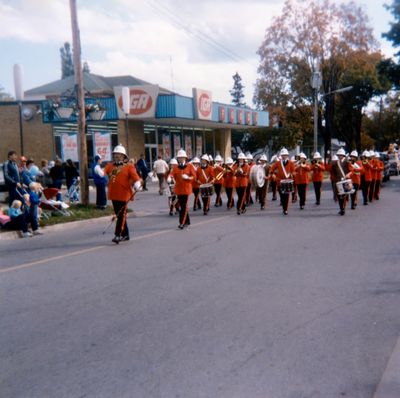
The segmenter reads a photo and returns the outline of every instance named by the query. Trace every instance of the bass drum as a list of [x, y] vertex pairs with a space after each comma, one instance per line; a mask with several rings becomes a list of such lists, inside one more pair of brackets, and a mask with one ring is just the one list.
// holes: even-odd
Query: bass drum
[[263, 187], [265, 183], [265, 178], [266, 176], [264, 167], [260, 165], [255, 165], [251, 168], [250, 173], [250, 180], [251, 184], [254, 189]]

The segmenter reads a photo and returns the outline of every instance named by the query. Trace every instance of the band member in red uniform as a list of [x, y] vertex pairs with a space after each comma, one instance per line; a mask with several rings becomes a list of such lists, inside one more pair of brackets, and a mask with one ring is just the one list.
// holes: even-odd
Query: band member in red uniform
[[292, 180], [292, 191], [293, 189], [293, 182], [294, 164], [289, 159], [289, 154], [286, 148], [282, 148], [280, 152], [280, 161], [275, 162], [271, 167], [271, 173], [276, 173], [277, 183], [284, 215], [287, 215], [288, 213], [289, 200], [290, 192], [285, 190], [282, 190], [281, 183], [282, 180]]
[[[248, 206], [254, 204], [254, 202], [251, 193], [251, 183], [249, 177], [248, 179], [248, 184], [246, 188], [246, 194], [245, 192], [246, 197], [245, 199], [247, 207]], [[246, 160], [249, 167], [249, 174], [250, 176], [250, 171], [253, 166], [255, 165], [254, 163], [252, 154], [248, 153], [246, 157]]]
[[188, 211], [188, 199], [192, 191], [192, 182], [196, 177], [196, 173], [194, 169], [193, 165], [187, 162], [187, 156], [186, 152], [182, 149], [180, 149], [177, 154], [178, 165], [174, 166], [170, 176], [176, 180], [175, 188], [175, 192], [178, 197], [178, 199], [180, 206], [179, 220], [179, 224], [178, 228], [182, 229], [186, 226], [190, 225], [190, 219]]
[[225, 191], [227, 195], [227, 209], [229, 210], [234, 207], [234, 204], [233, 189], [235, 186], [235, 182], [236, 178], [234, 175], [233, 166], [233, 162], [232, 158], [228, 157], [225, 162], [224, 170], [223, 185], [225, 189]]
[[214, 188], [216, 196], [215, 205], [217, 207], [222, 206], [221, 192], [223, 181], [224, 169], [222, 166], [223, 160], [221, 156], [220, 155], [216, 155], [215, 159], [214, 170], [214, 174], [215, 178], [214, 183]]
[[349, 171], [351, 171], [351, 177], [353, 185], [354, 193], [350, 194], [351, 204], [351, 209], [353, 210], [356, 208], [357, 204], [358, 191], [360, 187], [361, 181], [361, 174], [363, 170], [362, 162], [358, 159], [358, 152], [354, 149], [350, 154], [350, 159], [348, 167], [349, 167]]
[[128, 157], [125, 148], [121, 145], [117, 145], [113, 151], [113, 157], [114, 161], [109, 163], [105, 167], [104, 172], [108, 177], [108, 199], [112, 201], [113, 206], [116, 217], [115, 237], [111, 241], [117, 244], [122, 241], [126, 241], [130, 239], [129, 231], [126, 220], [126, 215], [129, 201], [133, 199], [134, 193], [132, 189], [132, 183], [135, 190], [139, 190], [142, 185], [142, 181], [135, 169], [134, 165], [128, 162]]
[[370, 160], [370, 152], [366, 150], [365, 150], [362, 155], [362, 163], [364, 172], [363, 173], [361, 177], [361, 186], [363, 198], [363, 203], [364, 205], [368, 205], [369, 192], [371, 183], [372, 181], [372, 166]]
[[[198, 179], [194, 179], [192, 182], [193, 191], [194, 197], [193, 211], [195, 211], [198, 209], [196, 208], [201, 209], [200, 192], [200, 185], [197, 180]], [[198, 167], [199, 169], [200, 167], [200, 159], [196, 156], [191, 162], [197, 174]]]
[[248, 184], [250, 167], [245, 161], [246, 157], [243, 152], [238, 155], [238, 163], [233, 166], [234, 174], [236, 178], [235, 181], [235, 186], [238, 198], [237, 201], [237, 214], [239, 215], [246, 212], [246, 201], [245, 195]]
[[377, 151], [374, 154], [374, 159], [375, 177], [375, 181], [373, 199], [378, 200], [380, 199], [380, 189], [382, 181], [384, 167], [384, 163], [380, 159], [380, 155]]
[[259, 159], [260, 165], [264, 168], [265, 174], [265, 181], [263, 187], [257, 187], [257, 196], [261, 206], [260, 207], [261, 210], [264, 210], [266, 205], [266, 198], [269, 186], [269, 179], [270, 165], [268, 164], [268, 160], [266, 155], [264, 154], [263, 153]]
[[[337, 187], [336, 183], [342, 181], [342, 180], [351, 178], [351, 173], [349, 170], [349, 164], [345, 156], [345, 152], [343, 148], [341, 148], [336, 152], [337, 160], [331, 162], [332, 168], [332, 174], [335, 185]], [[340, 209], [339, 214], [343, 216], [345, 213], [345, 209], [347, 198], [347, 194], [340, 194], [337, 191], [337, 196], [339, 204]]]
[[315, 204], [320, 206], [320, 202], [322, 186], [323, 178], [324, 178], [323, 173], [325, 169], [325, 166], [322, 160], [322, 158], [319, 152], [315, 152], [313, 156], [312, 165], [311, 163], [312, 180], [314, 188], [315, 196], [316, 200]]
[[[277, 199], [277, 185], [276, 174], [270, 174], [270, 182], [272, 193], [272, 201], [276, 201]], [[277, 155], [273, 155], [271, 159], [270, 165], [272, 166], [278, 159]]]
[[[205, 153], [201, 158], [201, 163], [200, 167], [196, 170], [196, 177], [197, 181], [200, 185], [207, 184], [213, 184], [214, 180], [214, 172], [213, 167], [209, 165], [209, 156]], [[208, 214], [210, 207], [210, 203], [211, 199], [210, 195], [205, 196], [204, 193], [202, 197], [203, 205], [203, 214], [206, 215]]]
[[310, 167], [307, 163], [307, 156], [303, 153], [299, 153], [299, 160], [295, 168], [296, 172], [296, 184], [298, 192], [299, 198], [299, 205], [301, 210], [303, 210], [305, 205], [307, 188], [309, 181], [309, 177]]

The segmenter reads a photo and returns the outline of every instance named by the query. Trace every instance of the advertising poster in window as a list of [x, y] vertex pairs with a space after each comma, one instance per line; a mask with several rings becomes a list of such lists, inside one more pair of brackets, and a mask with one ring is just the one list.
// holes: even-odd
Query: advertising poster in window
[[196, 137], [196, 156], [200, 157], [202, 155], [203, 151], [203, 138], [201, 134], [197, 134]]
[[167, 160], [171, 159], [171, 143], [170, 134], [163, 134], [163, 155], [165, 160]]
[[174, 137], [174, 145], [175, 157], [179, 149], [181, 149], [182, 145], [181, 147], [181, 139], [180, 134], [176, 134], [175, 132]]
[[111, 134], [107, 133], [95, 132], [94, 137], [94, 152], [95, 156], [96, 154], [100, 155], [103, 161], [110, 161], [111, 159]]
[[189, 135], [185, 135], [185, 150], [187, 155], [189, 159], [191, 159], [193, 154], [192, 153], [192, 137]]
[[62, 157], [64, 161], [68, 159], [70, 159], [74, 162], [78, 162], [78, 151], [77, 138], [77, 134], [62, 134]]

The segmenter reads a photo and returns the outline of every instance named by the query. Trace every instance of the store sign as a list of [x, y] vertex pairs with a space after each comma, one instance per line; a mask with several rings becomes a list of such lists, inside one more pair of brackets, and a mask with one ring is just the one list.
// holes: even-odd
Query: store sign
[[163, 143], [163, 152], [164, 160], [168, 160], [171, 159], [171, 142], [170, 135], [168, 132], [167, 134], [163, 134], [163, 139], [162, 137]]
[[219, 122], [225, 122], [226, 114], [226, 110], [224, 106], [219, 106], [218, 108]]
[[71, 159], [74, 163], [78, 161], [78, 151], [77, 138], [77, 134], [62, 134], [62, 140], [61, 138], [62, 148], [62, 156], [63, 160]]
[[185, 150], [188, 157], [190, 160], [192, 157], [192, 137], [189, 135], [185, 135]]
[[193, 88], [193, 97], [195, 105], [195, 115], [197, 119], [206, 120], [212, 120], [212, 92], [200, 89]]
[[[141, 85], [139, 86], [129, 86], [129, 90], [130, 94], [129, 99], [129, 114], [126, 116], [130, 119], [154, 118], [155, 116], [157, 99], [159, 92], [159, 86], [155, 85]], [[116, 100], [119, 119], [122, 119], [126, 117], [123, 108], [122, 87], [120, 86], [114, 88], [114, 93]]]
[[243, 124], [243, 111], [240, 109], [238, 109], [237, 112], [237, 123], [239, 124]]
[[258, 112], [253, 112], [253, 125], [258, 125]]
[[112, 159], [111, 154], [111, 134], [107, 133], [95, 132], [94, 137], [94, 154], [99, 154], [97, 155], [101, 156], [102, 161], [109, 161]]
[[228, 112], [229, 122], [229, 123], [233, 124], [235, 121], [235, 109], [233, 108], [229, 108]]
[[246, 125], [250, 125], [251, 123], [251, 113], [250, 111], [246, 111], [245, 114], [245, 123]]

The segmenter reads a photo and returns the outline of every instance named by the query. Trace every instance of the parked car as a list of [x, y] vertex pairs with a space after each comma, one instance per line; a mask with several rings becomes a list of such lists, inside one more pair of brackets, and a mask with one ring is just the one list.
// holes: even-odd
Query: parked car
[[384, 169], [382, 175], [383, 176], [382, 181], [385, 182], [389, 181], [390, 177], [390, 168], [389, 157], [387, 153], [380, 153], [380, 159], [383, 161], [384, 165]]
[[8, 191], [5, 183], [4, 174], [3, 164], [1, 162], [0, 164], [0, 202], [5, 202]]

